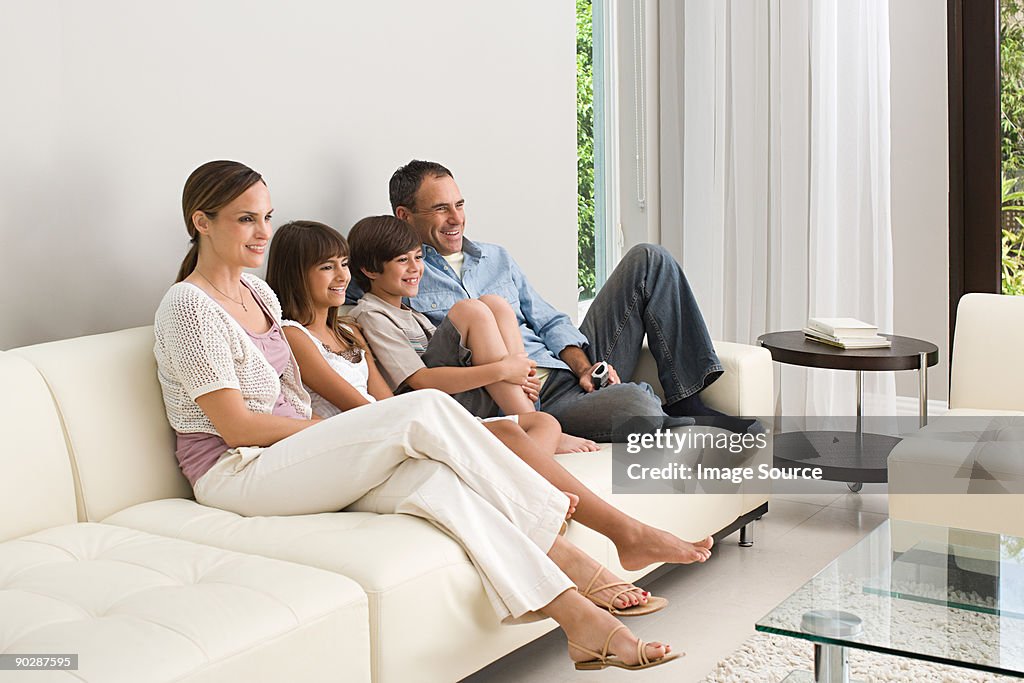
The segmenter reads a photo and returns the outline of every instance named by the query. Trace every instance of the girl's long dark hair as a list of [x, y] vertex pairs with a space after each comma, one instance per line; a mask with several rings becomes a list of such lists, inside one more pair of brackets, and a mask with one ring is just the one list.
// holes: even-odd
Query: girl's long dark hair
[[[287, 223], [276, 230], [271, 242], [267, 264], [267, 281], [281, 302], [283, 317], [307, 326], [313, 322], [314, 316], [308, 282], [308, 274], [311, 269], [333, 258], [349, 258], [349, 245], [340, 233], [327, 225], [315, 221], [299, 220]], [[331, 307], [328, 312], [327, 326], [336, 332], [347, 349], [360, 348], [367, 350], [361, 339], [348, 330], [344, 325], [358, 329], [354, 319], [339, 316], [337, 307]]]

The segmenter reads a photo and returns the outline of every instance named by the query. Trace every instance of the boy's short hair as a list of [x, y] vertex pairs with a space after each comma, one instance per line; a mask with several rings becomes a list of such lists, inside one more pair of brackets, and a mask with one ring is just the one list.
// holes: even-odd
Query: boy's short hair
[[351, 228], [348, 235], [350, 268], [352, 275], [361, 288], [366, 292], [370, 291], [372, 281], [363, 273], [363, 269], [373, 273], [383, 272], [384, 264], [388, 261], [421, 247], [422, 243], [419, 236], [409, 224], [393, 216], [387, 215], [366, 217], [358, 222]]

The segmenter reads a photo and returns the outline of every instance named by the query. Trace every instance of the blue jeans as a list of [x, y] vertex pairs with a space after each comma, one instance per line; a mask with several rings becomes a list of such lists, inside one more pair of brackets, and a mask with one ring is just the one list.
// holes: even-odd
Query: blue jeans
[[658, 369], [659, 379], [665, 392], [665, 404], [671, 404], [701, 391], [721, 375], [723, 368], [716, 354], [701, 313], [681, 267], [663, 247], [642, 243], [630, 249], [597, 295], [580, 328], [590, 343], [587, 354], [592, 364], [602, 359], [614, 367], [623, 383], [588, 393], [582, 389], [573, 373], [563, 370], [553, 370], [540, 393], [541, 409], [558, 418], [565, 432], [599, 441], [612, 441], [617, 424], [632, 416], [665, 416], [661, 402], [648, 383], [632, 383], [645, 335]]

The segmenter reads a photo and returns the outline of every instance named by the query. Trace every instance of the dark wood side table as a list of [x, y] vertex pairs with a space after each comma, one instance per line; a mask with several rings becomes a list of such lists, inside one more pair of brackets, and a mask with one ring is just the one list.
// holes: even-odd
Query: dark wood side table
[[887, 481], [887, 460], [889, 453], [901, 439], [884, 435], [866, 434], [862, 431], [863, 371], [882, 371], [919, 370], [919, 420], [922, 427], [927, 424], [927, 368], [938, 364], [938, 347], [928, 341], [893, 335], [882, 335], [892, 341], [891, 348], [859, 349], [843, 349], [807, 340], [802, 331], [784, 331], [760, 335], [758, 343], [769, 351], [776, 362], [814, 368], [856, 371], [856, 409], [857, 427], [855, 432], [789, 432], [775, 435], [776, 454], [775, 467], [805, 467], [812, 459], [814, 465], [822, 468], [825, 479], [848, 482], [851, 491], [859, 491], [864, 483], [883, 483]]

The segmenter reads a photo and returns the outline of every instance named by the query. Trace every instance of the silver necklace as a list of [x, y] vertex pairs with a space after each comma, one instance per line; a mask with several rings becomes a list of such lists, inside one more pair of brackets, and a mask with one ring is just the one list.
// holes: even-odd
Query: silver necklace
[[235, 299], [221, 290], [196, 268], [196, 273], [201, 277], [218, 292], [233, 302], [242, 306], [243, 310], [247, 312], [247, 308], [244, 302], [244, 297], [241, 292], [238, 300]]

